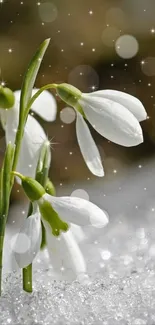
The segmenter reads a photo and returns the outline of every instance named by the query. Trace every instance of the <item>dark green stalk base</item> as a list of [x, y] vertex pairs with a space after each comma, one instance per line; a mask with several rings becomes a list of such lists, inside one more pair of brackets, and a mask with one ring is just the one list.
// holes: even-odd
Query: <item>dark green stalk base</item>
[[32, 264], [30, 264], [30, 265], [22, 270], [23, 272], [23, 290], [29, 293], [32, 293], [33, 290], [32, 285]]
[[0, 295], [1, 297], [2, 289], [2, 266], [3, 252], [3, 247], [4, 239], [4, 235], [0, 235]]
[[2, 293], [2, 267], [0, 267], [0, 297]]

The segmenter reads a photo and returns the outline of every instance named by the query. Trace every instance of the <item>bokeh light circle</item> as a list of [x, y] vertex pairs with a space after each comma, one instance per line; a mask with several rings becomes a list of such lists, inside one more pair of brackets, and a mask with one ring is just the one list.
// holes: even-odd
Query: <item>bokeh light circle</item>
[[115, 49], [117, 53], [121, 58], [128, 59], [133, 58], [137, 54], [139, 49], [139, 45], [137, 40], [134, 36], [130, 35], [121, 35], [116, 41], [115, 45]]
[[90, 92], [97, 89], [99, 86], [99, 77], [97, 73], [91, 66], [87, 65], [79, 65], [71, 70], [68, 77], [68, 82], [79, 89], [84, 92]]
[[107, 250], [103, 250], [101, 253], [101, 258], [104, 260], [109, 260], [111, 257], [111, 252]]
[[107, 24], [111, 25], [115, 25], [121, 28], [126, 24], [126, 18], [125, 14], [122, 9], [121, 9], [118, 7], [113, 7], [109, 9], [106, 13], [106, 20]]
[[147, 76], [155, 76], [155, 57], [147, 57], [142, 61], [144, 62], [141, 66], [142, 72]]
[[75, 119], [76, 118], [76, 114], [73, 108], [69, 107], [65, 107], [67, 108], [62, 109], [60, 113], [60, 118], [63, 123], [68, 124], [72, 123]]
[[89, 201], [89, 195], [85, 190], [81, 189], [77, 189], [75, 190], [71, 193], [72, 198], [73, 197], [76, 197], [84, 199], [88, 201]]
[[55, 21], [58, 15], [58, 11], [56, 6], [54, 6], [56, 5], [50, 2], [43, 2], [45, 3], [41, 3], [38, 7], [39, 14], [42, 21], [43, 22], [47, 23], [51, 23], [51, 22]]
[[109, 47], [113, 47], [115, 43], [115, 42], [118, 38], [120, 36], [120, 32], [119, 29], [118, 29], [114, 27], [109, 26], [105, 28], [102, 33], [102, 40], [103, 44]]

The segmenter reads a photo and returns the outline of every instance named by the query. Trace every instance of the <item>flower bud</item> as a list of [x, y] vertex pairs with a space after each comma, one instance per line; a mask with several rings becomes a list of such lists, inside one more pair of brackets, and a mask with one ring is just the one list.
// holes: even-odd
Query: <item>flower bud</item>
[[21, 183], [22, 186], [28, 198], [33, 202], [33, 201], [37, 201], [46, 193], [45, 190], [41, 184], [32, 178], [27, 176], [25, 176], [17, 172], [12, 172], [12, 173], [20, 178], [22, 182]]
[[62, 84], [56, 86], [57, 93], [60, 98], [66, 103], [71, 106], [75, 107], [82, 94], [80, 90], [75, 87], [71, 85], [66, 83], [62, 83]]
[[11, 89], [5, 87], [4, 89], [1, 85], [0, 87], [0, 108], [3, 109], [9, 109], [13, 107], [15, 102], [15, 98], [14, 94]]
[[26, 194], [31, 201], [36, 201], [40, 199], [45, 193], [45, 191], [41, 184], [39, 183], [35, 180], [29, 177], [24, 177], [24, 179], [22, 179], [22, 186]]

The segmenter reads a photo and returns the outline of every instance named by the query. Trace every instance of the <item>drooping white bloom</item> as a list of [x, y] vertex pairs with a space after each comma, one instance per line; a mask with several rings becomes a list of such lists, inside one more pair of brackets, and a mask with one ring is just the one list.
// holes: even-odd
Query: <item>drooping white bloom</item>
[[139, 122], [146, 119], [147, 115], [144, 107], [140, 101], [133, 96], [120, 91], [110, 90], [103, 90], [90, 93], [81, 93], [80, 90], [68, 84], [62, 83], [64, 84], [56, 85], [57, 92], [60, 98], [75, 109], [77, 114], [76, 125], [76, 130], [78, 142], [84, 159], [88, 167], [93, 174], [100, 177], [105, 176], [99, 151], [92, 137], [84, 118], [86, 118], [97, 132], [109, 140], [120, 145], [129, 147], [131, 146], [135, 146], [143, 142], [143, 136], [141, 127]]
[[[147, 116], [145, 109], [141, 102], [135, 97], [123, 92], [112, 90], [102, 90], [87, 94], [83, 93], [76, 103], [80, 105], [87, 119], [97, 132], [109, 140], [120, 145], [128, 147], [137, 145], [143, 142], [143, 136], [141, 127], [139, 122], [145, 120]], [[77, 137], [82, 154], [87, 165], [91, 172], [97, 176], [103, 176], [104, 173], [100, 156], [97, 148], [86, 123], [82, 115], [77, 111], [76, 129]]]
[[[93, 203], [76, 197], [53, 197], [46, 193], [37, 202], [37, 209], [35, 205], [35, 212], [30, 217], [26, 219], [18, 235], [14, 248], [14, 253], [16, 261], [20, 268], [25, 267], [32, 262], [34, 258], [40, 250], [41, 238], [41, 219], [45, 227], [47, 236], [47, 244], [53, 268], [58, 276], [61, 274], [61, 266], [71, 270], [72, 276], [77, 277], [78, 274], [84, 274], [86, 271], [86, 267], [84, 259], [72, 230], [72, 224], [74, 224], [83, 227], [90, 225], [101, 228], [105, 226], [108, 222], [107, 214]], [[23, 252], [19, 252], [19, 247], [23, 246], [23, 236], [29, 239], [27, 249]]]
[[[47, 140], [46, 134], [41, 126], [35, 118], [29, 114], [25, 127], [18, 164], [17, 167], [17, 171], [30, 176], [34, 178], [35, 174], [36, 166], [38, 161], [40, 148], [45, 140]], [[14, 91], [15, 99], [15, 103], [13, 108], [6, 110], [0, 108], [0, 116], [3, 127], [5, 131], [6, 143], [10, 142], [14, 143], [19, 121], [19, 111], [20, 91]], [[44, 91], [34, 103], [31, 109], [46, 121], [54, 121], [56, 117], [56, 113], [57, 109], [56, 102], [54, 98], [48, 91]], [[39, 90], [35, 88], [32, 92], [32, 96]]]

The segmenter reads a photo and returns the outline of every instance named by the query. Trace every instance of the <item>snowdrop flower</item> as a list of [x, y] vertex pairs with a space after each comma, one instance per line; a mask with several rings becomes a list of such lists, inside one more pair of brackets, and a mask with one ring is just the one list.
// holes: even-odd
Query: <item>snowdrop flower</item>
[[[86, 267], [84, 259], [77, 242], [72, 231], [72, 224], [73, 224], [83, 227], [90, 225], [100, 228], [105, 226], [108, 222], [107, 214], [93, 203], [77, 197], [55, 197], [47, 194], [42, 186], [37, 182], [29, 177], [25, 177], [15, 172], [15, 175], [21, 177], [23, 189], [31, 201], [33, 201], [34, 211], [32, 215], [24, 221], [24, 223], [17, 237], [14, 247], [14, 253], [17, 264], [21, 268], [25, 267], [31, 263], [40, 249], [42, 233], [41, 232], [41, 219], [46, 230], [48, 247], [52, 261], [52, 265], [58, 274], [62, 265], [66, 269], [70, 269], [75, 277], [79, 274], [84, 274], [86, 271]], [[27, 244], [24, 251], [19, 251], [19, 247], [22, 247], [25, 237]]]
[[[47, 140], [46, 134], [41, 126], [34, 117], [29, 114], [25, 127], [25, 131], [23, 137], [17, 168], [18, 171], [27, 175], [34, 177], [37, 163], [39, 157], [39, 153], [41, 146], [45, 140]], [[6, 143], [8, 144], [9, 142], [14, 143], [19, 121], [19, 104], [21, 91], [19, 90], [14, 92], [14, 101], [12, 100], [9, 107], [8, 103], [4, 105], [0, 93], [0, 117], [2, 125], [5, 131]], [[55, 99], [48, 91], [44, 91], [34, 103], [31, 109], [46, 121], [54, 121], [56, 117], [56, 112], [57, 108]], [[32, 96], [39, 90], [37, 89], [33, 89]]]
[[145, 120], [147, 116], [145, 109], [141, 102], [135, 97], [126, 93], [114, 90], [103, 90], [90, 93], [82, 93], [76, 88], [67, 84], [61, 84], [56, 87], [58, 95], [69, 105], [70, 105], [75, 109], [77, 114], [76, 123], [76, 133], [81, 152], [88, 167], [93, 174], [100, 177], [104, 176], [104, 173], [100, 155], [97, 147], [92, 137], [88, 127], [85, 121], [86, 118], [97, 132], [109, 140], [117, 144], [128, 147], [137, 145], [143, 142], [143, 136], [141, 127], [139, 122]]

